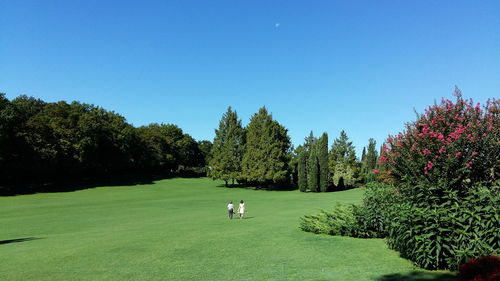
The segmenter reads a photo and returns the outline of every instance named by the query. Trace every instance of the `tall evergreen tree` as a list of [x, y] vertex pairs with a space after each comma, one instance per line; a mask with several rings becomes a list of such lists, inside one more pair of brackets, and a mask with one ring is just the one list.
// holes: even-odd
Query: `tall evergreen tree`
[[242, 162], [242, 170], [243, 176], [247, 181], [262, 185], [273, 183], [282, 182], [287, 179], [290, 147], [291, 147], [290, 139], [287, 133], [287, 129], [273, 119], [271, 114], [268, 113], [267, 109], [264, 107], [259, 109], [258, 113], [253, 115], [247, 128], [247, 136], [244, 155]]
[[361, 162], [364, 163], [366, 158], [366, 147], [363, 147], [361, 159]]
[[373, 169], [375, 169], [376, 168], [378, 155], [376, 148], [376, 142], [372, 137], [371, 139], [370, 137], [366, 155], [363, 161], [362, 162], [361, 177], [364, 178], [364, 182], [366, 183], [374, 180], [374, 176]]
[[304, 193], [307, 189], [307, 174], [306, 169], [307, 171], [306, 160], [306, 153], [308, 153], [304, 150], [299, 154], [298, 171], [298, 184], [299, 190]]
[[212, 178], [225, 180], [226, 187], [229, 180], [235, 181], [241, 177], [241, 163], [243, 155], [245, 135], [241, 122], [238, 118], [236, 111], [232, 111], [231, 107], [229, 107], [222, 117], [219, 124], [219, 128], [215, 130], [215, 136], [210, 155], [209, 163], [210, 169], [209, 174]]
[[333, 181], [334, 185], [339, 187], [348, 186], [353, 186], [356, 180], [357, 170], [355, 151], [355, 148], [350, 141], [346, 133], [342, 130], [340, 134], [339, 138], [335, 139], [332, 145], [329, 156], [329, 170], [332, 176]]
[[310, 147], [309, 151], [309, 155], [307, 165], [307, 172], [308, 186], [310, 190], [314, 192], [318, 192], [319, 190], [319, 171], [318, 150], [318, 144], [317, 139]]
[[328, 144], [328, 136], [326, 132], [322, 134], [322, 136], [318, 139], [318, 143], [317, 147], [318, 151], [319, 177], [319, 183], [320, 191], [322, 192], [326, 192], [328, 187], [329, 173], [329, 168], [328, 163], [329, 165]]
[[378, 153], [376, 149], [376, 141], [372, 138], [370, 138], [366, 156], [366, 161], [368, 169], [375, 169], [377, 161], [378, 155]]

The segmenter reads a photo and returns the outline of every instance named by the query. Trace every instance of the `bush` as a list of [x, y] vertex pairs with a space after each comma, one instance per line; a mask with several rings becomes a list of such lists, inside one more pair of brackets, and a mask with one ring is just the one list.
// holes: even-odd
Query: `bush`
[[500, 154], [500, 100], [489, 101], [482, 109], [479, 103], [474, 105], [472, 101], [462, 99], [460, 91], [456, 89], [456, 103], [449, 100], [442, 100], [441, 104], [430, 107], [417, 120], [406, 125], [406, 131], [394, 137], [389, 137], [383, 147], [380, 162], [387, 164], [393, 176], [401, 182], [406, 183], [411, 187], [411, 191], [422, 192], [414, 189], [419, 186], [425, 189], [427, 185], [432, 185], [455, 190], [464, 193], [475, 183], [481, 182], [489, 186], [500, 176], [498, 158]]
[[[456, 90], [456, 102], [442, 100], [441, 104], [429, 107], [423, 115], [418, 116], [417, 121], [407, 124], [406, 131], [388, 139], [382, 150], [381, 162], [396, 181], [401, 200], [396, 206], [397, 214], [388, 229], [388, 245], [406, 257], [425, 269], [457, 269], [459, 264], [471, 258], [489, 254], [499, 250], [499, 234], [498, 197], [498, 184], [494, 181], [499, 178], [500, 132], [500, 101], [496, 100], [488, 101], [484, 107], [462, 98], [460, 92]], [[371, 208], [378, 209], [384, 202], [376, 202]]]
[[318, 234], [341, 235], [349, 236], [352, 232], [352, 226], [356, 224], [356, 219], [354, 215], [354, 205], [337, 203], [331, 212], [321, 210], [319, 214], [301, 217], [300, 228], [304, 231]]
[[366, 189], [363, 201], [364, 210], [359, 214], [359, 220], [366, 224], [366, 228], [371, 230], [376, 233], [376, 237], [385, 237], [388, 235], [390, 223], [393, 221], [397, 214], [397, 205], [402, 201], [396, 188], [392, 185], [374, 182], [366, 184]]
[[362, 238], [377, 238], [386, 237], [388, 230], [388, 226], [395, 215], [395, 204], [399, 201], [396, 189], [392, 186], [379, 183], [369, 183], [367, 187], [365, 194], [363, 205], [345, 204], [338, 203], [331, 211], [321, 210], [319, 214], [315, 215], [305, 216], [301, 219], [300, 228], [305, 231], [320, 234], [338, 235]]
[[460, 266], [458, 279], [461, 281], [495, 281], [500, 280], [500, 258], [495, 256], [486, 256], [482, 257], [473, 259], [467, 263]]
[[398, 206], [398, 216], [395, 216], [390, 228], [388, 242], [390, 247], [399, 251], [402, 256], [411, 260], [421, 267], [428, 269], [457, 269], [458, 265], [474, 257], [492, 254], [500, 249], [500, 235], [498, 231], [500, 225], [497, 206], [500, 204], [499, 187], [490, 188], [477, 187], [470, 191], [470, 195], [465, 198], [457, 198], [453, 191], [445, 194], [449, 201], [442, 203], [425, 205], [412, 202], [406, 202]]

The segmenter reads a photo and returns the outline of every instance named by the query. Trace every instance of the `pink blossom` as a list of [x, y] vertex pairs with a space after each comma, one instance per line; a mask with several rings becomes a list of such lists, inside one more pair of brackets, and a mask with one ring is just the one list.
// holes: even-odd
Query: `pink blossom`
[[381, 163], [386, 163], [387, 162], [387, 158], [384, 156], [380, 156], [379, 159]]
[[466, 168], [469, 168], [473, 163], [474, 162], [469, 162], [466, 164]]
[[427, 155], [433, 154], [427, 149], [424, 149], [422, 152], [422, 154]]
[[471, 156], [473, 157], [478, 155], [478, 152], [472, 152]]
[[438, 152], [441, 154], [446, 153], [446, 147], [445, 146], [441, 146], [441, 147]]
[[462, 152], [458, 152], [455, 154], [455, 158], [457, 158], [461, 156], [462, 154]]
[[379, 173], [379, 169], [373, 169], [374, 174], [375, 173]]

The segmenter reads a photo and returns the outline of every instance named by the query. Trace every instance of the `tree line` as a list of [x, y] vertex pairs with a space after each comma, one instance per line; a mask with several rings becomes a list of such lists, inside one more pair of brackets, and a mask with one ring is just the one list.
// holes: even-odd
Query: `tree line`
[[174, 124], [150, 124], [146, 126], [135, 127], [128, 123], [123, 116], [94, 105], [77, 102], [47, 102], [23, 95], [11, 100], [6, 99], [5, 94], [0, 94], [0, 185], [31, 182], [45, 182], [64, 178], [89, 177], [128, 172], [169, 173], [174, 174], [186, 169], [201, 170], [205, 167], [208, 154], [211, 148], [211, 141], [197, 141]]
[[236, 183], [261, 187], [273, 185], [292, 185], [297, 187], [302, 191], [324, 192], [330, 189], [351, 187], [361, 183], [365, 183], [375, 180], [375, 175], [374, 171], [377, 166], [378, 153], [376, 149], [376, 143], [374, 139], [370, 139], [367, 147], [363, 149], [362, 157], [358, 160], [355, 154], [355, 149], [344, 130], [328, 150], [328, 133], [324, 133], [317, 139], [312, 132], [305, 139], [304, 143], [294, 149], [291, 144], [287, 129], [273, 118], [264, 106], [252, 116], [248, 125], [244, 127], [236, 112], [230, 106], [223, 115], [215, 132], [215, 136], [209, 159], [209, 174], [212, 178], [224, 180], [226, 185]]

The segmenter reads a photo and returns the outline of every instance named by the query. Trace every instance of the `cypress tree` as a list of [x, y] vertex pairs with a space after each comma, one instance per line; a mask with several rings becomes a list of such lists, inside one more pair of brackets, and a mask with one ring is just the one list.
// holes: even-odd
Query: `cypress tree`
[[259, 109], [259, 112], [253, 115], [247, 128], [247, 136], [244, 155], [242, 162], [242, 175], [247, 181], [262, 185], [273, 183], [282, 182], [287, 179], [288, 171], [288, 166], [290, 155], [290, 149], [291, 145], [289, 136], [287, 134], [287, 129], [273, 119], [265, 107]]
[[320, 191], [322, 192], [326, 192], [328, 187], [329, 170], [328, 149], [328, 136], [326, 132], [322, 134], [322, 136], [318, 139], [318, 143], [317, 147], [318, 149], [319, 179], [319, 183]]
[[378, 153], [376, 149], [376, 141], [372, 138], [370, 138], [365, 161], [366, 159], [367, 166], [369, 170], [375, 169], [378, 156]]
[[307, 189], [307, 175], [306, 168], [307, 170], [306, 159], [306, 151], [302, 151], [299, 156], [298, 169], [298, 184], [299, 190], [304, 193]]
[[318, 152], [318, 148], [317, 141], [315, 141], [311, 146], [310, 148], [308, 160], [307, 165], [307, 172], [308, 186], [310, 190], [314, 192], [318, 192], [319, 190], [319, 169]]
[[241, 122], [238, 118], [237, 113], [229, 107], [226, 113], [222, 117], [219, 124], [219, 128], [215, 130], [215, 136], [211, 152], [211, 156], [209, 164], [210, 168], [209, 175], [215, 179], [221, 179], [225, 181], [225, 185], [227, 186], [229, 180], [235, 181], [241, 177], [241, 164], [243, 153], [245, 137]]
[[365, 182], [369, 182], [374, 180], [373, 168], [374, 169], [376, 168], [378, 155], [376, 148], [376, 141], [372, 138], [370, 138], [369, 141], [368, 147], [365, 159], [363, 163], [363, 173], [365, 180]]

